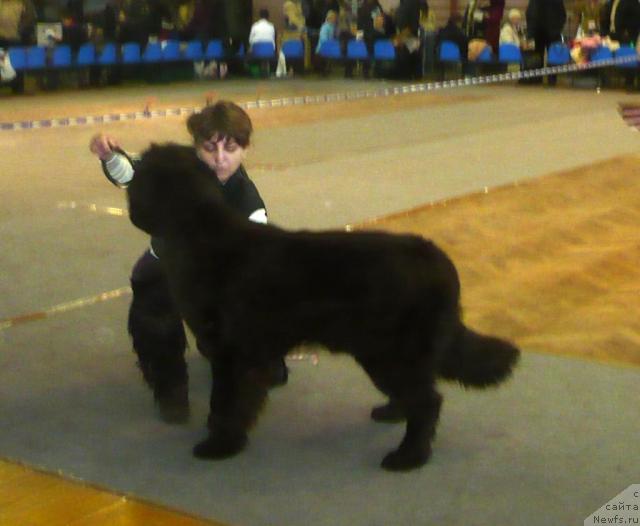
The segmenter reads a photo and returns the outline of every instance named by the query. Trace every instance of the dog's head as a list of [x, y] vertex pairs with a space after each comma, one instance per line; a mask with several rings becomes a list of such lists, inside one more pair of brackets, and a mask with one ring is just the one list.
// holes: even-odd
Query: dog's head
[[197, 225], [199, 212], [204, 207], [221, 203], [220, 183], [208, 167], [198, 158], [194, 148], [170, 143], [162, 145], [152, 144], [150, 148], [143, 153], [140, 162], [136, 165], [133, 179], [127, 188], [130, 219], [134, 225], [151, 235], [161, 237], [177, 233], [186, 233]]

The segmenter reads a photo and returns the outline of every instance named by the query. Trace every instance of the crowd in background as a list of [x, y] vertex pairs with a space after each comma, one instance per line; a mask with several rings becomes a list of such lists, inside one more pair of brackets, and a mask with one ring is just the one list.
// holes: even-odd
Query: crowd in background
[[[420, 77], [425, 71], [425, 62], [433, 61], [438, 43], [446, 39], [458, 43], [464, 58], [473, 58], [487, 46], [496, 54], [500, 43], [510, 42], [541, 57], [551, 43], [569, 37], [578, 51], [572, 54], [576, 62], [584, 58], [584, 50], [595, 45], [636, 45], [640, 31], [640, 2], [636, 0], [577, 0], [570, 14], [578, 23], [577, 34], [563, 34], [568, 18], [563, 0], [530, 0], [524, 13], [505, 5], [505, 0], [469, 0], [462, 13], [454, 13], [445, 21], [437, 21], [426, 0], [398, 0], [394, 8], [384, 9], [379, 0], [283, 0], [281, 11], [273, 14], [262, 8], [258, 20], [252, 20], [253, 8], [251, 1], [201, 0], [104, 0], [100, 8], [87, 8], [88, 0], [68, 0], [54, 13], [49, 2], [35, 0], [0, 0], [0, 47], [34, 44], [36, 22], [59, 20], [63, 30], [59, 40], [75, 49], [85, 42], [138, 42], [143, 46], [152, 39], [202, 40], [221, 39], [230, 53], [243, 46], [250, 47], [256, 40], [256, 35], [266, 35], [277, 44], [286, 39], [302, 39], [306, 50], [305, 67], [322, 71], [323, 66], [316, 53], [326, 39], [339, 39], [344, 53], [348, 40], [355, 38], [363, 39], [371, 55], [376, 39], [392, 39], [396, 50], [394, 69], [389, 74], [404, 78]], [[280, 30], [277, 36], [273, 22], [277, 16]], [[364, 64], [364, 74], [369, 75], [369, 66]]]

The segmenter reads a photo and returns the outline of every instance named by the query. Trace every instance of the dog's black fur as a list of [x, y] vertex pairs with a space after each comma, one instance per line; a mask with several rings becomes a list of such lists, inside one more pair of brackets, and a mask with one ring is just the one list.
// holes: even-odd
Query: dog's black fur
[[349, 353], [364, 369], [375, 384], [389, 399], [388, 403], [371, 411], [373, 419], [381, 421], [406, 420], [406, 433], [399, 447], [385, 456], [382, 466], [392, 470], [412, 469], [428, 461], [442, 400], [434, 385], [438, 378], [456, 380], [466, 386], [485, 387], [507, 379], [519, 357], [519, 350], [506, 341], [477, 334], [463, 325], [460, 315], [458, 274], [451, 260], [436, 245], [417, 236], [370, 232], [289, 232], [273, 226], [253, 224], [223, 204], [217, 180], [189, 147], [170, 144], [152, 147], [145, 152], [128, 189], [130, 219], [138, 228], [165, 241], [161, 259], [180, 310], [198, 340], [199, 347], [211, 362], [213, 376], [208, 438], [193, 448], [196, 457], [221, 458], [235, 454], [245, 446], [248, 433], [267, 397], [269, 365], [300, 343], [318, 342], [332, 351]]

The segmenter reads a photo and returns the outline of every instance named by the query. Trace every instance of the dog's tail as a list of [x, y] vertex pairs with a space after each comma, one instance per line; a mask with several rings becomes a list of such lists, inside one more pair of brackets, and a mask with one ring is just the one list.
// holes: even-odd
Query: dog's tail
[[512, 344], [499, 338], [482, 335], [477, 333], [461, 324], [451, 345], [441, 358], [438, 368], [439, 376], [444, 379], [457, 381], [467, 387], [485, 387], [498, 384], [508, 378], [519, 359], [520, 351]]

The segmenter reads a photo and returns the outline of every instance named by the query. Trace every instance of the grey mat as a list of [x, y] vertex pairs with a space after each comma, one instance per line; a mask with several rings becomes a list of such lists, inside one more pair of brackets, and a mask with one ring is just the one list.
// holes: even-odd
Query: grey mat
[[384, 453], [398, 444], [403, 426], [374, 424], [367, 413], [382, 398], [351, 359], [320, 352], [317, 366], [309, 357], [289, 360], [291, 375], [289, 386], [273, 391], [266, 410], [251, 437], [248, 449], [236, 458], [218, 463], [193, 460], [189, 449], [205, 432], [209, 379], [206, 364], [194, 351], [189, 353], [193, 410], [191, 422], [185, 426], [170, 426], [160, 422], [133, 363], [126, 339], [112, 328], [114, 323], [124, 322], [126, 300], [118, 300], [4, 333], [0, 357], [0, 451], [6, 456], [203, 516], [239, 525], [335, 525], [446, 524], [450, 525], [537, 524], [582, 524], [583, 519], [637, 479], [640, 473], [637, 401], [640, 397], [640, 371], [527, 353], [513, 380], [498, 389], [475, 391], [442, 384], [445, 401], [432, 461], [421, 470], [405, 474], [389, 474], [377, 467]]

